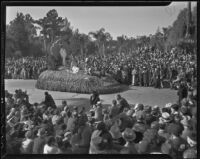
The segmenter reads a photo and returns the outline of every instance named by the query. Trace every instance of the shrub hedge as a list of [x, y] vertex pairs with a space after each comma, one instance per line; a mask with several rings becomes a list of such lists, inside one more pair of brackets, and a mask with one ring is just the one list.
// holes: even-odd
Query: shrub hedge
[[42, 72], [39, 77], [36, 83], [36, 88], [45, 90], [58, 91], [65, 92], [84, 93], [93, 93], [91, 92], [96, 91], [102, 94], [108, 94], [113, 93], [120, 92], [128, 88], [126, 87], [128, 86], [122, 85], [120, 84], [110, 77], [107, 77], [99, 78], [95, 76], [91, 76], [81, 73], [74, 74], [71, 72], [66, 70], [56, 71], [51, 70], [47, 70], [43, 72]]

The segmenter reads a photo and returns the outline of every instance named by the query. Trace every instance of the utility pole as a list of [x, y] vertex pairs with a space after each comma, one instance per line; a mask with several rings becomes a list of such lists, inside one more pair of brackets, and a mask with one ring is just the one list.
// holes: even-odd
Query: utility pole
[[191, 21], [192, 23], [191, 14], [191, 2], [188, 2], [187, 9], [187, 28], [185, 37], [188, 38], [192, 37], [191, 36], [190, 29], [191, 31]]

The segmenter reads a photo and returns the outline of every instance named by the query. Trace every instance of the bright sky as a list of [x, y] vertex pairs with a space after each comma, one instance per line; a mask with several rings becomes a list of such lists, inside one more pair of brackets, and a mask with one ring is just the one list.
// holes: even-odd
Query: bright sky
[[[24, 14], [29, 14], [35, 19], [39, 19], [44, 17], [48, 11], [52, 9], [57, 9], [58, 15], [64, 18], [67, 17], [74, 29], [79, 29], [79, 32], [87, 34], [91, 31], [96, 31], [103, 27], [108, 32], [109, 32], [114, 39], [118, 36], [125, 35], [129, 37], [134, 37], [144, 35], [154, 34], [159, 26], [160, 28], [169, 26], [175, 21], [179, 13], [183, 8], [187, 7], [187, 2], [174, 2], [167, 6], [159, 6], [155, 7], [151, 6], [136, 7], [132, 6], [128, 7], [109, 7], [111, 6], [95, 7], [91, 6], [85, 7], [86, 6], [74, 7], [70, 6], [60, 7], [34, 7], [30, 6], [30, 7], [24, 6], [26, 7], [15, 6], [11, 7], [7, 7], [6, 12], [6, 22], [7, 24], [15, 18], [17, 12], [21, 12]], [[196, 4], [196, 2], [192, 2], [192, 9]]]

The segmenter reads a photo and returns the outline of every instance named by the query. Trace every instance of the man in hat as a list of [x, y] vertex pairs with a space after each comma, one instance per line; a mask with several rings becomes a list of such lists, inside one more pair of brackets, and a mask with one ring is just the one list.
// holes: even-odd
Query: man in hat
[[119, 107], [117, 106], [117, 102], [118, 101], [114, 100], [112, 101], [112, 105], [110, 109], [110, 113], [109, 114], [113, 117], [117, 116], [119, 112]]
[[[197, 156], [197, 139], [196, 132], [192, 131], [188, 134], [187, 139], [187, 149], [184, 151], [183, 156], [185, 159], [187, 155], [189, 159], [191, 157], [194, 156], [196, 156], [194, 158], [198, 157]], [[194, 154], [193, 155], [188, 153], [191, 152], [189, 153], [193, 152]]]
[[47, 92], [43, 93], [45, 94], [45, 99], [43, 103], [47, 106], [45, 107], [52, 107], [54, 110], [56, 107], [56, 105], [54, 100], [52, 96]]
[[94, 117], [96, 121], [102, 121], [103, 120], [103, 116], [102, 109], [103, 111], [102, 105], [100, 101], [98, 101], [96, 105], [95, 107], [94, 105], [94, 113], [95, 113]]
[[[61, 105], [60, 105], [57, 107], [60, 112], [61, 112], [65, 109], [64, 108], [67, 109], [68, 105], [67, 106], [67, 101], [65, 100], [63, 100]], [[66, 107], [67, 108], [65, 108], [65, 107]]]
[[91, 107], [97, 104], [97, 102], [101, 101], [100, 100], [98, 92], [94, 91], [93, 92], [90, 98], [90, 103]]
[[178, 99], [179, 105], [181, 104], [181, 100], [184, 98], [187, 98], [188, 94], [188, 90], [184, 80], [182, 78], [181, 81], [177, 94], [179, 97], [179, 101]]
[[73, 134], [75, 130], [75, 126], [77, 118], [77, 112], [70, 113], [69, 111], [68, 116], [67, 125], [67, 129], [65, 130], [72, 132]]
[[159, 123], [168, 125], [168, 124], [172, 122], [172, 120], [173, 120], [171, 115], [167, 112], [163, 112], [160, 118], [159, 119]]
[[88, 154], [89, 150], [91, 135], [92, 135], [92, 131], [89, 125], [86, 122], [88, 121], [83, 117], [85, 116], [81, 116], [78, 122], [78, 124], [79, 126], [77, 135], [78, 139], [78, 143], [75, 144], [75, 147], [73, 151], [74, 153], [87, 154]]
[[124, 109], [125, 108], [126, 108], [130, 109], [130, 105], [128, 103], [125, 98], [121, 97], [121, 95], [119, 94], [117, 94], [116, 97], [117, 102], [119, 106], [119, 113], [122, 113]]
[[136, 147], [134, 141], [136, 137], [136, 136], [135, 132], [131, 129], [130, 128], [126, 128], [122, 134], [123, 137], [126, 142], [124, 146], [124, 147], [129, 149], [129, 154], [137, 154], [138, 153], [136, 149]]
[[33, 152], [32, 150], [33, 154], [43, 154], [44, 146], [46, 141], [45, 136], [46, 136], [45, 133], [45, 129], [44, 128], [40, 128], [38, 131], [38, 137], [34, 139], [33, 144]]
[[118, 151], [120, 151], [122, 149], [126, 142], [125, 141], [122, 136], [122, 132], [121, 134], [120, 129], [116, 122], [114, 124], [110, 129], [110, 131], [109, 131], [112, 136], [113, 142], [112, 140], [113, 144], [113, 148]]
[[186, 147], [186, 141], [182, 138], [180, 136], [182, 133], [184, 128], [183, 127], [181, 124], [173, 123], [172, 123], [167, 126], [167, 131], [170, 135], [169, 139], [167, 139], [165, 143], [163, 143], [161, 147], [162, 153], [166, 154], [170, 154], [173, 158], [178, 158], [182, 157], [182, 154]]

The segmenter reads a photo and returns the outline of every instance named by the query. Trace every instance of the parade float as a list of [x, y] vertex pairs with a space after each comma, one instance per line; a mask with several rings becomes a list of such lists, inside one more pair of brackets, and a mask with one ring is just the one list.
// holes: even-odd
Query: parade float
[[36, 88], [45, 90], [56, 91], [66, 92], [81, 93], [91, 93], [95, 91], [101, 94], [108, 94], [113, 93], [120, 92], [128, 88], [127, 87], [127, 86], [121, 84], [116, 81], [111, 75], [101, 76], [97, 76], [91, 75], [87, 73], [86, 69], [81, 69], [74, 64], [74, 65], [69, 66], [69, 64], [68, 64], [70, 60], [66, 60], [70, 57], [67, 53], [65, 48], [63, 47], [62, 40], [57, 40], [52, 44], [50, 48], [50, 52], [48, 56], [48, 70], [45, 71], [41, 73], [36, 83]]

